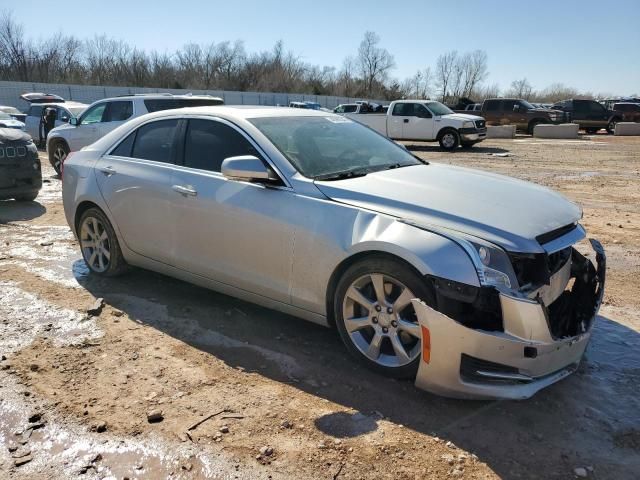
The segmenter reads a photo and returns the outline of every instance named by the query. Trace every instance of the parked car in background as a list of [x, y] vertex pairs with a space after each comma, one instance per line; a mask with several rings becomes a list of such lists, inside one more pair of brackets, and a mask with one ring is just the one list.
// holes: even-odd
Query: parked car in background
[[486, 120], [487, 125], [516, 125], [516, 129], [532, 134], [536, 125], [541, 124], [556, 124], [568, 122], [567, 116], [562, 112], [557, 110], [538, 108], [527, 101], [523, 99], [513, 98], [495, 98], [484, 100], [481, 109], [478, 113]]
[[[585, 237], [579, 206], [547, 188], [499, 175], [444, 164], [423, 162], [395, 143], [347, 117], [305, 109], [206, 107], [159, 112], [132, 120], [67, 160], [62, 188], [65, 215], [92, 275], [113, 277], [124, 272], [127, 264], [150, 269], [337, 329], [348, 351], [370, 368], [387, 376], [415, 378], [418, 387], [449, 396], [484, 398], [526, 398], [575, 371], [587, 345], [604, 290], [604, 250], [594, 239], [587, 258], [573, 246]], [[442, 107], [426, 100], [393, 103], [390, 109], [423, 108], [444, 118]]]
[[482, 107], [482, 104], [480, 103], [473, 103], [475, 104], [471, 104], [467, 105], [464, 111], [480, 111]]
[[571, 118], [571, 122], [579, 124], [580, 128], [591, 134], [595, 133], [599, 130], [605, 128], [609, 134], [613, 134], [615, 129], [615, 124], [622, 119], [620, 114], [606, 108], [600, 103], [594, 100], [582, 99], [568, 99], [554, 104], [553, 108], [568, 113]]
[[629, 122], [640, 122], [640, 103], [621, 102], [613, 104], [612, 110], [620, 117], [620, 121]]
[[86, 109], [87, 105], [79, 102], [65, 102], [61, 103], [34, 103], [29, 107], [25, 121], [26, 131], [37, 143], [40, 139], [44, 139], [44, 132], [42, 122], [43, 111], [48, 108], [54, 108], [56, 113], [55, 127], [67, 124], [73, 118], [81, 114]]
[[359, 104], [353, 103], [351, 104], [341, 104], [335, 107], [333, 111], [333, 112], [338, 114], [349, 113], [354, 113], [358, 112]]
[[6, 113], [8, 114], [13, 118], [19, 121], [24, 123], [27, 115], [16, 108], [11, 106], [0, 106], [0, 112]]
[[42, 186], [41, 166], [36, 146], [29, 135], [25, 132], [19, 129], [0, 128], [0, 200], [14, 199], [18, 201], [33, 201], [37, 196]]
[[21, 130], [25, 130], [25, 125], [22, 121], [17, 120], [9, 114], [2, 111], [0, 111], [0, 128], [12, 128]]
[[613, 110], [614, 104], [619, 103], [640, 103], [640, 98], [634, 97], [618, 97], [620, 98], [608, 99], [600, 100], [600, 102], [606, 109]]
[[69, 124], [55, 128], [49, 134], [46, 147], [50, 162], [56, 172], [60, 173], [61, 166], [69, 152], [76, 151], [92, 143], [130, 119], [138, 117], [145, 114], [164, 110], [198, 106], [210, 106], [221, 105], [225, 102], [219, 97], [201, 95], [141, 94], [104, 99], [93, 103], [78, 117], [72, 118]]
[[318, 110], [322, 109], [322, 107], [319, 103], [315, 102], [305, 101], [297, 102], [299, 101], [289, 102], [289, 107], [292, 108], [310, 109], [314, 110]]
[[486, 135], [485, 120], [480, 116], [456, 113], [440, 102], [427, 100], [399, 100], [391, 103], [386, 113], [354, 113], [348, 113], [344, 115], [366, 125], [384, 135], [395, 140], [437, 141], [443, 150], [455, 150], [458, 146], [469, 147], [485, 139]]

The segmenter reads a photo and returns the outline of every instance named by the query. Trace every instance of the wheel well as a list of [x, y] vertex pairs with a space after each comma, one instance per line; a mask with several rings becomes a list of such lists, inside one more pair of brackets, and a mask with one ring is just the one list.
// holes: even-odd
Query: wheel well
[[96, 204], [92, 202], [88, 201], [82, 201], [78, 206], [75, 213], [74, 220], [74, 225], [77, 236], [78, 234], [78, 224], [80, 219], [84, 212], [91, 208], [96, 208], [102, 211], [102, 209]]
[[357, 253], [343, 260], [334, 270], [331, 276], [327, 287], [326, 296], [326, 304], [327, 322], [331, 327], [335, 327], [335, 319], [333, 305], [333, 301], [338, 282], [347, 269], [356, 263], [365, 259], [378, 258], [384, 258], [404, 264], [413, 270], [417, 275], [422, 276], [422, 275], [415, 266], [403, 259], [395, 255], [382, 251], [367, 251]]
[[437, 137], [436, 139], [439, 140], [446, 132], [451, 131], [457, 134], [458, 134], [458, 130], [453, 127], [444, 127], [438, 132]]

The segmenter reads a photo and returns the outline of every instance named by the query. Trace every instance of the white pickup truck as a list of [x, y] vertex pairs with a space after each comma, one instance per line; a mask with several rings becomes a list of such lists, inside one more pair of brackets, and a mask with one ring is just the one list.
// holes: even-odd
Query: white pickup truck
[[394, 140], [438, 141], [443, 150], [455, 150], [458, 146], [467, 147], [486, 139], [486, 127], [484, 118], [474, 115], [455, 113], [440, 102], [428, 100], [399, 100], [391, 103], [386, 114], [378, 113], [344, 113], [345, 116], [361, 123]]

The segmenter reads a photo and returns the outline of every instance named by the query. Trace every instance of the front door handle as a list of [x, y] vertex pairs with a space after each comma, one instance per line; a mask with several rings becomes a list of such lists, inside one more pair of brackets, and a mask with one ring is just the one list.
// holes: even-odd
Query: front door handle
[[173, 184], [172, 189], [177, 192], [184, 196], [197, 196], [197, 191], [191, 186], [174, 185]]
[[409, 119], [404, 119], [403, 122], [405, 123], [409, 123]]
[[107, 176], [111, 176], [115, 174], [116, 172], [116, 171], [113, 167], [109, 166], [105, 166], [107, 167], [100, 167], [99, 170], [100, 171]]

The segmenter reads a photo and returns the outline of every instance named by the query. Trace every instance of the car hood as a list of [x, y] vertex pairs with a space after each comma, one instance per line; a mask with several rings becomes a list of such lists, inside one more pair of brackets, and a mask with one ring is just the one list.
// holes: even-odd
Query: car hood
[[538, 253], [544, 251], [536, 240], [537, 236], [578, 221], [582, 214], [580, 207], [554, 191], [538, 185], [504, 176], [466, 168], [433, 163], [377, 172], [363, 177], [334, 181], [315, 181], [316, 186], [328, 197], [335, 201], [394, 216], [426, 228], [437, 227], [463, 232], [489, 241], [513, 252]]
[[18, 120], [14, 119], [8, 119], [4, 120], [0, 120], [0, 126], [3, 126], [11, 128], [24, 128], [25, 124], [22, 122]]
[[451, 114], [444, 115], [440, 118], [466, 121], [471, 121], [484, 120], [484, 118], [480, 116], [468, 114], [458, 113], [455, 113]]

